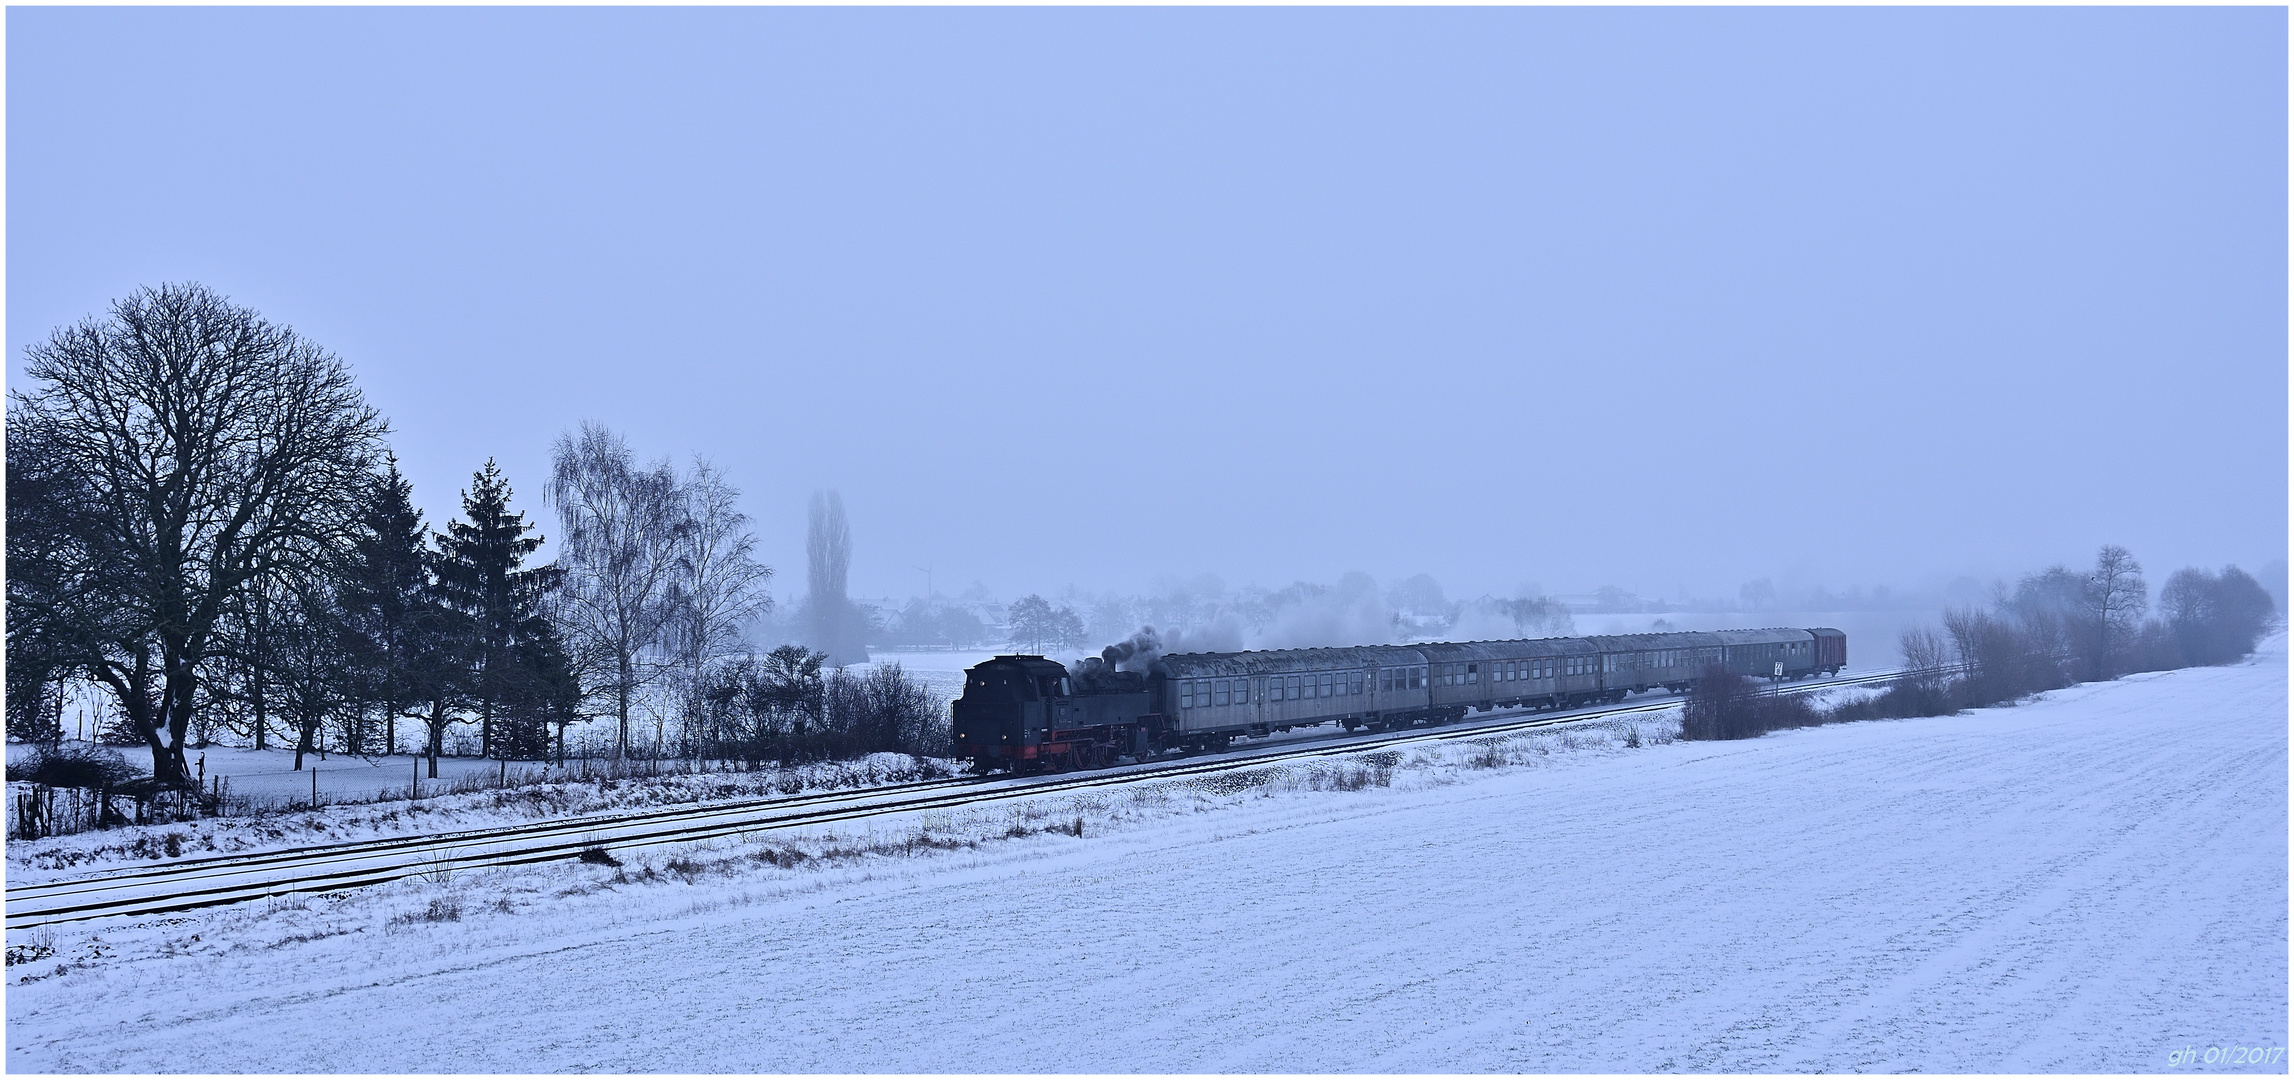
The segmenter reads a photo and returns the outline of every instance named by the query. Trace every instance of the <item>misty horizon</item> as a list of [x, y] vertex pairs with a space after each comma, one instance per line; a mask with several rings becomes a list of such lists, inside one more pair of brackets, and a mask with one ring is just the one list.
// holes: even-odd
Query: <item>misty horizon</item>
[[[545, 536], [561, 531], [543, 498], [553, 441], [590, 420], [626, 437], [640, 460], [709, 458], [741, 492], [778, 604], [802, 598], [807, 502], [831, 489], [850, 507], [852, 595], [1131, 593], [1213, 573], [1230, 589], [1430, 575], [1453, 599], [1620, 589], [1652, 600], [1726, 600], [1763, 578], [1780, 590], [1949, 595], [2126, 545], [2159, 580], [2180, 567], [2282, 569], [2287, 542], [2285, 13], [2278, 9], [1397, 10], [273, 9], [24, 8], [11, 12], [9, 381], [22, 389], [25, 348], [143, 285], [196, 280], [339, 353], [395, 429], [390, 441], [434, 530], [490, 457]], [[207, 116], [272, 148], [255, 156], [183, 117]]]

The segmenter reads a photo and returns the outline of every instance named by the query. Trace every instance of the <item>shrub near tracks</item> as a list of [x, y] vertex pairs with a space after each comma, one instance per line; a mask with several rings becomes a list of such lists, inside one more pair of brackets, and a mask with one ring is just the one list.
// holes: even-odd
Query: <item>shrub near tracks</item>
[[1753, 679], [1716, 667], [1711, 668], [1695, 683], [1682, 708], [1682, 740], [1728, 740], [1750, 738], [1775, 730], [1811, 726], [1825, 722], [1825, 717], [1802, 695], [1762, 694]]

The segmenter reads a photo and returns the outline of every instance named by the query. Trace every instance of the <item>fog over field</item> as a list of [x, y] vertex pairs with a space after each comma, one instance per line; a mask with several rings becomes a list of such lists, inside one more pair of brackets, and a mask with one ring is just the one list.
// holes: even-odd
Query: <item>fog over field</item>
[[[553, 440], [588, 419], [624, 435], [640, 459], [709, 457], [739, 491], [784, 610], [803, 593], [807, 501], [832, 488], [850, 509], [852, 596], [1148, 594], [1208, 573], [1235, 589], [1430, 575], [1452, 600], [1615, 589], [1680, 605], [1770, 581], [1780, 592], [1893, 588], [1912, 610], [2117, 542], [2162, 577], [2182, 565], [2263, 567], [2286, 552], [2286, 74], [2284, 10], [650, 10], [29, 8], [10, 13], [8, 378], [24, 389], [24, 349], [144, 285], [196, 280], [341, 354], [376, 407], [433, 528], [490, 457], [555, 544], [558, 522], [542, 501]], [[1346, 612], [1321, 612], [1275, 635], [1301, 644], [1368, 636]]]

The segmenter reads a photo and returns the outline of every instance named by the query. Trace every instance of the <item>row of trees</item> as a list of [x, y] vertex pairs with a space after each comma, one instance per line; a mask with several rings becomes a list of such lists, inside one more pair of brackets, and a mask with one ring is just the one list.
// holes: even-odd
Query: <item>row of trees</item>
[[10, 396], [7, 454], [7, 691], [11, 735], [53, 738], [62, 687], [76, 679], [108, 689], [123, 734], [151, 751], [156, 781], [175, 787], [186, 783], [185, 737], [221, 724], [264, 746], [276, 726], [294, 733], [297, 768], [331, 726], [346, 747], [360, 752], [394, 744], [398, 719], [422, 718], [434, 756], [449, 722], [474, 719], [491, 754], [537, 756], [549, 724], [572, 721], [581, 693], [571, 654], [544, 607], [563, 574], [522, 564], [542, 541], [510, 506], [510, 486], [490, 461], [463, 495], [464, 518], [430, 534], [412, 504], [410, 488], [383, 444], [386, 424], [363, 400], [340, 358], [197, 285], [145, 289], [30, 349], [27, 373], [40, 388]]
[[[544, 540], [512, 505], [512, 487], [492, 460], [475, 474], [459, 519], [432, 533], [384, 441], [388, 430], [336, 355], [197, 284], [143, 289], [28, 350], [28, 390], [10, 394], [7, 447], [7, 722], [12, 737], [56, 739], [65, 688], [92, 684], [107, 692], [121, 735], [150, 749], [157, 783], [186, 785], [185, 740], [234, 733], [261, 748], [279, 731], [292, 732], [298, 756], [326, 742], [360, 753], [396, 749], [402, 719], [421, 724], [433, 774], [449, 727], [472, 723], [488, 756], [531, 759], [564, 749], [568, 725], [590, 717], [612, 717], [617, 751], [633, 750], [635, 713], [653, 707], [680, 717], [680, 750], [729, 745], [714, 719], [727, 714], [723, 687], [765, 664], [742, 654], [741, 625], [771, 604], [736, 489], [705, 459], [682, 473], [665, 460], [641, 467], [622, 438], [592, 423], [559, 439], [545, 496], [563, 526], [555, 565], [526, 565]], [[896, 670], [862, 679], [820, 678], [820, 654], [807, 654], [820, 691], [775, 757], [928, 744], [934, 700]], [[816, 498], [813, 560], [840, 585], [850, 543], [839, 501]], [[899, 721], [876, 720], [897, 698]]]
[[1904, 650], [1911, 667], [1937, 667], [1954, 660], [1966, 668], [1957, 696], [1970, 705], [2003, 701], [2081, 681], [2107, 680], [2131, 672], [2225, 663], [2249, 654], [2276, 619], [2275, 601], [2255, 579], [2235, 566], [2216, 572], [2192, 567], [2175, 572], [2160, 592], [2155, 614], [2141, 564], [2122, 546], [2101, 547], [2092, 568], [2082, 573], [2059, 565], [2021, 578], [2012, 591], [2001, 591], [1989, 610], [1967, 607], [1945, 613], [1942, 634], [1918, 629], [1905, 635]]

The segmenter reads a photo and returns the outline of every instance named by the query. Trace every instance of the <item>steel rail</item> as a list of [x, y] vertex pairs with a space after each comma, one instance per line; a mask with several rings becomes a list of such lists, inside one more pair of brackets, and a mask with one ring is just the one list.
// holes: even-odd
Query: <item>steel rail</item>
[[[96, 918], [162, 914], [295, 893], [337, 891], [419, 876], [568, 859], [595, 848], [627, 849], [700, 842], [727, 836], [1029, 798], [1100, 787], [1246, 770], [1287, 762], [1612, 720], [1679, 707], [1679, 696], [1661, 700], [1552, 714], [1530, 709], [1499, 709], [1457, 724], [1373, 734], [1336, 736], [1305, 746], [1277, 746], [1175, 762], [1148, 762], [1080, 773], [996, 779], [962, 777], [862, 789], [596, 817], [563, 819], [498, 828], [273, 850], [245, 856], [209, 856], [9, 888], [6, 923], [9, 929]], [[1763, 694], [1802, 693], [1892, 681], [1910, 672], [1892, 671], [1763, 689]]]

